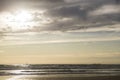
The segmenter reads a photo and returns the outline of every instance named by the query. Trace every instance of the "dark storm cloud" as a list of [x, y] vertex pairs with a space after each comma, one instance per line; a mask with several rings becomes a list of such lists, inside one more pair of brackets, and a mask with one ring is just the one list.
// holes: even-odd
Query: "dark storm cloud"
[[[44, 27], [48, 30], [63, 30], [61, 31], [74, 30], [85, 29], [97, 27], [102, 27], [108, 25], [112, 25], [116, 23], [119, 23], [120, 21], [120, 13], [119, 9], [120, 7], [118, 3], [120, 2], [117, 0], [74, 0], [76, 1], [70, 0], [65, 0], [64, 4], [60, 5], [61, 6], [56, 6], [52, 9], [49, 9], [46, 13], [45, 15], [50, 16], [52, 20], [53, 19], [55, 18], [56, 19], [54, 23], [49, 24], [48, 27]], [[60, 21], [64, 18], [68, 18], [68, 20], [62, 22]], [[101, 11], [102, 12], [97, 11], [99, 8]], [[69, 18], [72, 18], [72, 20], [69, 20]], [[88, 14], [91, 13], [92, 15]], [[116, 10], [113, 9], [115, 8]], [[95, 15], [98, 14], [100, 15]]]
[[49, 15], [55, 17], [59, 17], [66, 18], [64, 17], [69, 18], [75, 18], [73, 17], [81, 19], [85, 19], [87, 15], [86, 14], [86, 10], [84, 10], [80, 9], [80, 6], [73, 6], [71, 7], [62, 7], [51, 10], [46, 13]]

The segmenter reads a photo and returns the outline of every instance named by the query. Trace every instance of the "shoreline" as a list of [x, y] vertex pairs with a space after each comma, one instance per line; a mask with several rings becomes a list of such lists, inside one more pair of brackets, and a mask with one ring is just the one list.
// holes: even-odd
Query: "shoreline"
[[21, 80], [25, 80], [23, 79], [28, 80], [32, 80], [30, 79], [35, 80], [119, 80], [120, 79], [120, 75], [104, 76], [90, 76], [84, 77], [86, 76], [72, 75], [65, 75], [67, 76], [63, 75], [46, 75], [48, 76], [44, 75], [45, 76], [41, 75], [42, 76], [38, 75], [34, 76], [36, 75], [32, 76], [34, 75], [30, 76], [32, 75], [18, 75], [20, 76], [16, 75], [14, 76], [0, 76], [0, 80], [14, 79], [17, 80], [15, 79]]

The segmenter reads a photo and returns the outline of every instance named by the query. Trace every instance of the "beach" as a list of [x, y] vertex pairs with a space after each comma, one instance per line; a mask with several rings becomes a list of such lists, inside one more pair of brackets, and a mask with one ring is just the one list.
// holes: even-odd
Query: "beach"
[[57, 76], [53, 75], [49, 76], [36, 76], [38, 75], [34, 76], [29, 76], [25, 75], [27, 76], [21, 75], [23, 76], [2, 76], [1, 75], [0, 80], [119, 80], [120, 79], [120, 75], [114, 76], [94, 76], [84, 77], [76, 75], [68, 76], [63, 76], [57, 75], [59, 76], [55, 75]]

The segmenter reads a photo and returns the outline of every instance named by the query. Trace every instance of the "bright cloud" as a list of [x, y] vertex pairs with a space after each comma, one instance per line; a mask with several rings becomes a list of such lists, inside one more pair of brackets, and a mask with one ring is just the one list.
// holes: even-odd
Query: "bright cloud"
[[105, 5], [89, 13], [91, 15], [96, 16], [103, 15], [107, 15], [108, 13], [108, 15], [112, 14], [116, 14], [119, 13], [120, 15], [120, 6], [118, 5]]

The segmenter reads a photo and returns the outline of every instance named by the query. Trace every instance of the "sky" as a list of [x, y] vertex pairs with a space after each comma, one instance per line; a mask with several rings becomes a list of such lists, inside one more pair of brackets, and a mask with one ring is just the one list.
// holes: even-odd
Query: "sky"
[[0, 0], [0, 64], [120, 64], [120, 0]]

